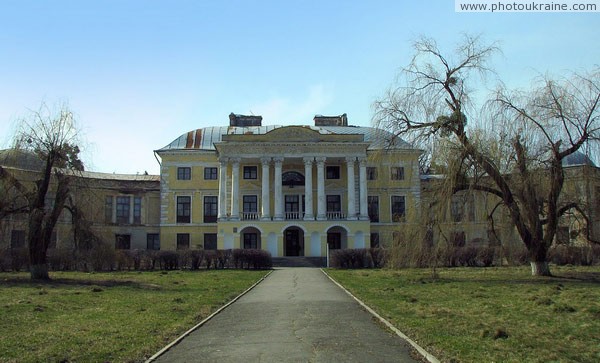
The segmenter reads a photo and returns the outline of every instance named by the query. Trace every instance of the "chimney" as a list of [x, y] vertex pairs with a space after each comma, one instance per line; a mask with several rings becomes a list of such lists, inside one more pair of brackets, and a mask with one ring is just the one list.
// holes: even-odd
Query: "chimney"
[[331, 116], [315, 115], [314, 120], [313, 118], [315, 126], [348, 126], [347, 114], [345, 112], [344, 114], [337, 116]]
[[230, 122], [230, 126], [242, 127], [255, 126], [262, 126], [262, 116], [245, 115], [230, 113], [229, 118]]

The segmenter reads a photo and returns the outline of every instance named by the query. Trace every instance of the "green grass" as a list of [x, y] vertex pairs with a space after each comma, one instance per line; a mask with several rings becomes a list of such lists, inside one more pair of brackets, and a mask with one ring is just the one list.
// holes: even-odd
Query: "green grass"
[[531, 277], [529, 268], [472, 268], [438, 269], [439, 277], [433, 280], [431, 270], [408, 269], [402, 270], [328, 270], [329, 274], [367, 304], [427, 350], [443, 361], [450, 362], [600, 362], [600, 267], [553, 267], [552, 271], [558, 277], [546, 278]]
[[159, 272], [135, 272], [95, 273], [61, 272], [51, 273], [52, 283], [31, 283], [27, 273], [0, 273], [0, 362], [51, 362], [66, 361], [89, 362], [133, 362], [142, 361], [200, 321], [265, 275], [267, 271], [220, 270], [189, 272], [179, 271]]

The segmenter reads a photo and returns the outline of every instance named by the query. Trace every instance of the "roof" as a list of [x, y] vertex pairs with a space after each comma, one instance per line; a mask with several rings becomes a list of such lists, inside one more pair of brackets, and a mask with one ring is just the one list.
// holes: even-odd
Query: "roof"
[[563, 167], [566, 166], [572, 166], [581, 165], [596, 166], [592, 160], [586, 155], [581, 152], [577, 151], [563, 158], [562, 163]]
[[[189, 150], [193, 149], [215, 151], [214, 142], [222, 142], [222, 136], [235, 134], [239, 135], [248, 134], [254, 134], [256, 135], [265, 134], [271, 131], [288, 126], [278, 125], [267, 125], [269, 126], [227, 127], [208, 127], [190, 131], [183, 134], [164, 147], [156, 151], [183, 150]], [[371, 127], [353, 126], [301, 126], [309, 128], [322, 134], [355, 134], [364, 135], [364, 141], [370, 143], [369, 150], [386, 148], [399, 149], [414, 149], [414, 147], [405, 141], [391, 133], [385, 130]]]
[[124, 174], [106, 173], [96, 172], [84, 171], [82, 172], [77, 172], [78, 174], [85, 178], [105, 180], [126, 181], [137, 181], [156, 182], [160, 181], [160, 175], [135, 174]]
[[0, 150], [0, 165], [19, 169], [26, 170], [38, 171], [43, 169], [45, 165], [45, 161], [41, 159], [34, 153], [30, 151], [21, 149], [12, 148], [10, 149]]

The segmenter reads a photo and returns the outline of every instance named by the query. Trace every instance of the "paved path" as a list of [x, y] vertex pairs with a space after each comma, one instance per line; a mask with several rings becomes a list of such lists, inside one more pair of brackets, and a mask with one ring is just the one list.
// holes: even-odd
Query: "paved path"
[[329, 280], [318, 268], [282, 268], [277, 269], [254, 289], [191, 334], [155, 361], [160, 362], [329, 362], [416, 362], [411, 358], [409, 345], [383, 328], [349, 296]]

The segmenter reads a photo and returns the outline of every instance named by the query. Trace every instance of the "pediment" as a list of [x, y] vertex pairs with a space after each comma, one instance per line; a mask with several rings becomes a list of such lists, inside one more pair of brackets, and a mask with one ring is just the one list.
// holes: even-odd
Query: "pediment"
[[320, 134], [319, 132], [308, 127], [296, 126], [289, 126], [275, 129], [269, 132], [264, 135], [266, 141], [277, 142], [275, 141], [298, 142], [316, 142], [323, 141], [325, 135]]

